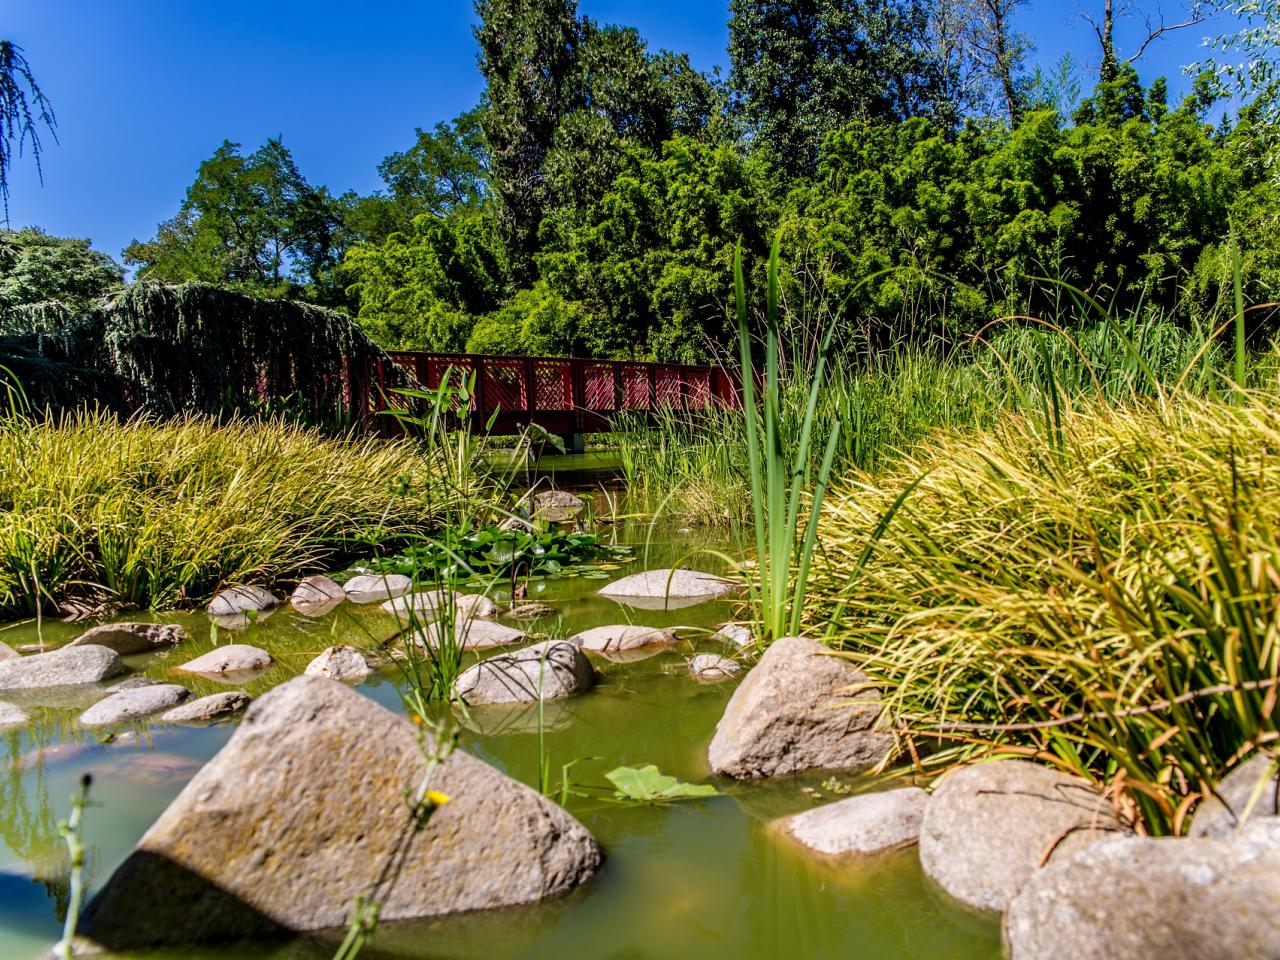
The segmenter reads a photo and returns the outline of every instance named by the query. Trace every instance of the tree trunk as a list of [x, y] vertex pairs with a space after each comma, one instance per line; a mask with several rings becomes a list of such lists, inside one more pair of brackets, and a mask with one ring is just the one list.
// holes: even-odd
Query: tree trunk
[[1102, 51], [1102, 55], [1100, 67], [1100, 83], [1107, 83], [1115, 80], [1119, 72], [1119, 64], [1115, 52], [1113, 40], [1113, 29], [1114, 21], [1113, 0], [1105, 0], [1103, 22], [1099, 35]]

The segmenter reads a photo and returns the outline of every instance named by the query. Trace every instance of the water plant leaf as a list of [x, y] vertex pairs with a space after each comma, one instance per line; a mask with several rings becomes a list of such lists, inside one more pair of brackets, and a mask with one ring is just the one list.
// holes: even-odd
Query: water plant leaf
[[665, 802], [684, 799], [694, 799], [720, 795], [714, 786], [683, 783], [673, 776], [662, 774], [654, 764], [638, 768], [621, 766], [604, 775], [615, 786], [615, 796], [620, 800], [641, 803]]

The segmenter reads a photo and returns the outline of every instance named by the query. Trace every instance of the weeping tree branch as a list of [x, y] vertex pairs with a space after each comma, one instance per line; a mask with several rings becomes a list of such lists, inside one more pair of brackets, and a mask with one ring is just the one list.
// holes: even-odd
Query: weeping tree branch
[[20, 156], [29, 142], [38, 175], [43, 183], [41, 156], [43, 147], [40, 137], [40, 126], [46, 127], [56, 143], [56, 121], [49, 101], [35, 80], [21, 47], [7, 40], [0, 40], [0, 200], [4, 213], [4, 224], [8, 222], [9, 180], [15, 155]]

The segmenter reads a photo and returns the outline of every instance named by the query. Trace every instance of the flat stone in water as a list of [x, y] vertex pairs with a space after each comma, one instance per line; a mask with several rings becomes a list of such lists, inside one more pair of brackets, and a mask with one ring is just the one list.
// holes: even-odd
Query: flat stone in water
[[497, 606], [492, 600], [481, 594], [470, 594], [459, 596], [456, 601], [457, 617], [467, 619], [486, 619], [491, 618], [497, 614]]
[[264, 588], [256, 585], [238, 585], [226, 589], [216, 594], [209, 604], [206, 611], [210, 617], [233, 618], [251, 612], [261, 612], [273, 609], [280, 605], [280, 599]]
[[833, 856], [851, 855], [870, 856], [899, 849], [917, 842], [928, 796], [924, 790], [915, 787], [862, 794], [783, 819], [777, 823], [777, 828], [807, 848], [824, 855]]
[[607, 585], [599, 591], [600, 595], [638, 609], [657, 610], [675, 610], [718, 598], [740, 590], [741, 584], [710, 574], [684, 569], [659, 569], [629, 575]]
[[184, 664], [173, 667], [178, 671], [215, 677], [226, 674], [246, 674], [260, 672], [270, 667], [274, 661], [265, 650], [246, 644], [229, 644], [215, 649]]
[[310, 617], [318, 617], [326, 615], [346, 600], [346, 593], [343, 587], [326, 575], [313, 575], [299, 582], [290, 597], [290, 604], [297, 612]]
[[119, 654], [109, 648], [93, 645], [57, 649], [0, 663], [0, 690], [18, 690], [93, 684], [123, 673], [125, 668]]
[[90, 645], [104, 646], [124, 656], [149, 652], [176, 644], [187, 638], [187, 632], [179, 625], [136, 622], [123, 622], [96, 626], [81, 634], [68, 643], [67, 647]]
[[246, 708], [252, 700], [249, 696], [239, 691], [228, 691], [199, 698], [167, 711], [158, 718], [159, 722], [177, 724], [201, 725], [215, 722], [233, 716]]
[[170, 683], [118, 691], [100, 701], [81, 714], [79, 721], [82, 726], [90, 727], [124, 723], [145, 718], [172, 708], [189, 697], [191, 693], [182, 687]]
[[516, 605], [502, 615], [507, 618], [520, 621], [533, 620], [555, 615], [555, 608], [546, 603], [536, 602], [527, 602]]
[[323, 677], [344, 682], [359, 683], [366, 679], [372, 672], [368, 663], [359, 651], [348, 645], [338, 645], [327, 649], [312, 660], [303, 671], [306, 675]]
[[412, 588], [412, 581], [408, 576], [397, 574], [367, 574], [354, 577], [345, 584], [344, 589], [347, 598], [358, 605], [399, 597], [409, 593]]
[[691, 658], [688, 663], [689, 672], [693, 677], [701, 682], [716, 683], [731, 679], [737, 675], [742, 669], [741, 665], [735, 661], [724, 657], [712, 654], [700, 654]]
[[[486, 620], [473, 619], [457, 621], [454, 626], [453, 635], [455, 640], [463, 649], [470, 650], [486, 649], [514, 644], [526, 638], [526, 633], [501, 624]], [[444, 625], [435, 622], [418, 633], [419, 641], [427, 645], [435, 646], [440, 643]]]
[[564, 641], [552, 640], [480, 661], [462, 673], [455, 682], [454, 692], [467, 705], [518, 703], [560, 699], [576, 695], [590, 689], [595, 680], [595, 670], [578, 647]]
[[408, 619], [411, 612], [418, 621], [427, 622], [434, 621], [451, 602], [456, 606], [460, 595], [452, 591], [430, 590], [411, 593], [390, 599], [380, 605], [381, 609], [402, 619]]
[[623, 624], [597, 627], [583, 631], [569, 638], [568, 642], [585, 650], [604, 653], [617, 653], [645, 648], [657, 648], [669, 646], [675, 643], [676, 639], [670, 630], [636, 625]]

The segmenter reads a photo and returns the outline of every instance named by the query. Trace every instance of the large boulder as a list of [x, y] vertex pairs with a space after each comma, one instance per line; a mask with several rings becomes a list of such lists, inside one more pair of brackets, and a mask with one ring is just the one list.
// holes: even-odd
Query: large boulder
[[241, 678], [258, 673], [270, 667], [274, 661], [266, 651], [248, 644], [230, 644], [217, 647], [209, 652], [173, 668], [178, 671], [219, 678]]
[[585, 650], [602, 653], [618, 653], [649, 648], [660, 648], [670, 646], [677, 641], [671, 630], [624, 624], [602, 626], [588, 629], [569, 638], [568, 642]]
[[601, 862], [601, 850], [585, 828], [555, 804], [475, 758], [457, 750], [435, 769], [428, 786], [450, 798], [417, 824], [404, 796], [422, 790], [427, 764], [416, 727], [341, 683], [302, 675], [262, 696], [252, 705], [228, 743], [183, 789], [89, 905], [78, 929], [89, 942], [117, 952], [167, 944], [225, 941], [277, 932], [313, 930], [345, 925], [357, 894], [379, 902], [383, 922], [526, 904], [566, 892], [590, 878]]
[[920, 858], [925, 872], [943, 891], [962, 904], [981, 911], [1002, 912], [1039, 867], [1052, 857], [1065, 856], [1124, 830], [1106, 799], [1091, 784], [1037, 764], [1018, 760], [1002, 760], [965, 766], [944, 777], [927, 804], [920, 836]]
[[1060, 857], [1035, 874], [1011, 903], [1004, 921], [1005, 954], [1013, 960], [1113, 960], [1201, 960], [1220, 957], [1235, 960], [1274, 960], [1280, 956], [1280, 929], [1275, 906], [1280, 900], [1280, 818], [1265, 818], [1247, 822], [1237, 840], [1152, 838], [1129, 836], [1107, 838], [1070, 857]]
[[775, 641], [734, 692], [717, 727], [707, 753], [712, 771], [738, 778], [768, 777], [816, 769], [855, 769], [875, 765], [887, 756], [893, 740], [889, 733], [875, 727], [881, 712], [879, 691], [871, 687], [867, 677], [848, 660], [834, 656], [821, 644], [808, 638], [790, 637]]
[[91, 645], [104, 646], [124, 656], [145, 653], [177, 644], [188, 637], [186, 632], [180, 625], [136, 622], [123, 622], [96, 626], [81, 634], [67, 644], [68, 647]]
[[861, 794], [780, 820], [775, 827], [810, 850], [829, 856], [868, 856], [891, 851], [915, 843], [918, 838], [928, 797], [925, 791], [916, 787]]
[[17, 659], [21, 657], [20, 653], [1, 641], [0, 643], [0, 662]]
[[595, 672], [589, 661], [576, 646], [564, 641], [553, 640], [540, 643], [513, 652], [503, 653], [477, 663], [458, 676], [454, 688], [455, 694], [468, 705], [533, 702], [539, 699], [552, 700], [573, 696], [590, 689], [595, 680]]
[[252, 700], [248, 695], [240, 691], [227, 691], [206, 696], [188, 702], [167, 711], [158, 718], [159, 722], [166, 723], [190, 725], [203, 725], [217, 722], [232, 717], [247, 708]]
[[1208, 796], [1196, 811], [1188, 832], [1191, 837], [1229, 838], [1245, 822], [1255, 817], [1276, 816], [1279, 811], [1277, 805], [1280, 783], [1277, 767], [1280, 761], [1260, 753], [1230, 773], [1217, 786], [1215, 795]]
[[29, 690], [41, 688], [74, 686], [97, 683], [123, 673], [125, 668], [118, 653], [106, 647], [93, 645], [62, 648], [17, 659], [0, 662], [0, 690]]
[[91, 727], [125, 723], [145, 718], [172, 708], [186, 700], [191, 695], [185, 688], [172, 684], [156, 684], [119, 691], [96, 703], [81, 714], [79, 721], [82, 726]]
[[344, 682], [359, 683], [366, 679], [372, 671], [367, 661], [359, 651], [348, 645], [338, 645], [327, 649], [310, 661], [304, 671], [307, 675], [323, 677]]
[[391, 599], [405, 595], [412, 589], [412, 580], [407, 576], [399, 574], [368, 574], [354, 577], [345, 584], [344, 588], [347, 598], [356, 604], [362, 604]]
[[[455, 622], [451, 633], [452, 641], [465, 650], [480, 650], [515, 644], [525, 639], [526, 633], [496, 622], [478, 619], [460, 619]], [[447, 633], [445, 625], [441, 623], [433, 623], [418, 633], [419, 640], [422, 644], [433, 647], [438, 646]]]
[[740, 591], [741, 584], [715, 575], [684, 569], [657, 569], [629, 575], [607, 585], [599, 591], [600, 595], [635, 608], [651, 610], [673, 610], [690, 606]]

